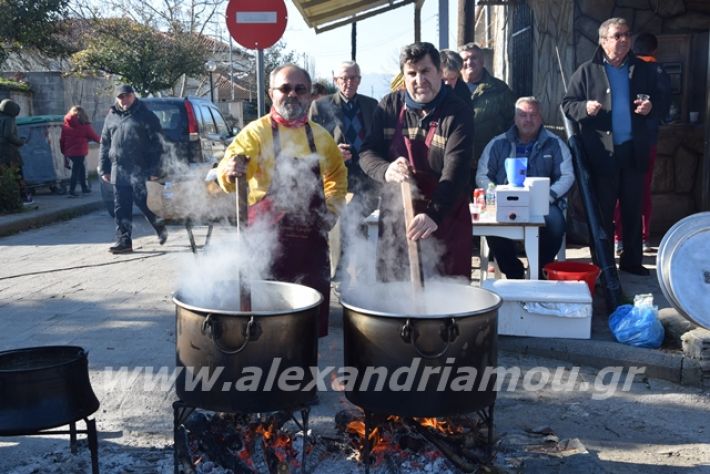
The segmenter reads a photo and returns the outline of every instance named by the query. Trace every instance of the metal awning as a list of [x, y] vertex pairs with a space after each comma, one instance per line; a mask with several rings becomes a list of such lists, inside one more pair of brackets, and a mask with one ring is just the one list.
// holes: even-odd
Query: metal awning
[[410, 4], [418, 3], [420, 6], [424, 0], [377, 0], [373, 1], [359, 0], [293, 0], [294, 4], [298, 9], [307, 25], [318, 33], [330, 30]]

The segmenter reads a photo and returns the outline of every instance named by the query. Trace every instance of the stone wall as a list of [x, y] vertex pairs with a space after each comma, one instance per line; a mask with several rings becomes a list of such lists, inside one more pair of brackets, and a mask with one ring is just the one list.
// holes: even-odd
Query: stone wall
[[702, 126], [679, 124], [661, 127], [657, 149], [657, 155], [652, 184], [652, 195], [653, 211], [651, 221], [651, 234], [662, 235], [676, 222], [683, 217], [694, 213], [701, 209], [701, 197], [700, 193], [704, 150], [704, 130]]
[[694, 0], [576, 0], [575, 5], [574, 20], [576, 35], [576, 63], [580, 64], [591, 57], [598, 44], [598, 27], [605, 20], [612, 17], [622, 17], [630, 23], [632, 32], [646, 31], [656, 34], [706, 32], [710, 27], [710, 2], [698, 2]]
[[529, 0], [528, 4], [533, 12], [534, 24], [534, 43], [535, 59], [533, 63], [533, 95], [543, 103], [543, 119], [546, 124], [561, 124], [559, 105], [564, 94], [564, 87], [557, 57], [558, 50], [564, 74], [566, 80], [570, 77], [575, 67], [575, 63], [573, 43], [573, 5], [568, 0]]

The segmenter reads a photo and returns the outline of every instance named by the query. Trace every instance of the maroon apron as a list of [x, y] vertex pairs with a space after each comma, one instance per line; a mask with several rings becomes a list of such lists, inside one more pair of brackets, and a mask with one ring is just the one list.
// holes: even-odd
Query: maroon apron
[[[266, 219], [274, 225], [278, 232], [279, 254], [275, 256], [271, 269], [272, 279], [302, 284], [320, 292], [323, 297], [319, 318], [319, 337], [327, 336], [330, 295], [329, 260], [326, 220], [327, 213], [319, 164], [317, 160], [312, 163], [300, 158], [280, 156], [281, 148], [278, 125], [272, 120], [272, 132], [274, 148], [274, 167], [270, 187], [263, 199], [249, 207], [248, 218], [250, 225], [257, 219]], [[304, 126], [311, 153], [317, 152], [311, 127], [307, 122]], [[299, 189], [299, 197], [309, 190], [313, 190], [305, 200], [293, 200], [293, 189]]]
[[[443, 276], [461, 276], [470, 280], [472, 243], [472, 227], [467, 195], [463, 192], [431, 237], [443, 244], [442, 252], [435, 267], [437, 274]], [[404, 132], [406, 107], [402, 106], [388, 152], [391, 162], [401, 156], [407, 157], [413, 172], [413, 178], [420, 195], [413, 199], [415, 214], [423, 213], [431, 199], [439, 182], [440, 175], [429, 166], [428, 156], [431, 143], [438, 127], [439, 111], [435, 111], [430, 121], [425, 140], [411, 141]], [[381, 206], [380, 232], [382, 245], [378, 246], [378, 276], [386, 281], [407, 279], [409, 274], [405, 239], [406, 235], [401, 199], [398, 186], [389, 186], [391, 192], [383, 195], [383, 200], [390, 200]], [[397, 262], [394, 267], [389, 262]], [[395, 242], [397, 249], [392, 248]]]

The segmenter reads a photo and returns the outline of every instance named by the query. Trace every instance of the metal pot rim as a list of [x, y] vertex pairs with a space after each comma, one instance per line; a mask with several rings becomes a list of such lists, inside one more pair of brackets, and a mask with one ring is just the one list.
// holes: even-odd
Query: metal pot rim
[[62, 367], [83, 360], [88, 360], [88, 351], [79, 346], [65, 345], [53, 345], [51, 346], [39, 346], [15, 349], [8, 350], [0, 352], [0, 358], [7, 355], [11, 354], [28, 353], [41, 351], [66, 350], [76, 350], [77, 352], [76, 357], [69, 360], [60, 360], [54, 363], [47, 364], [40, 367], [13, 369], [4, 369], [0, 367], [0, 374], [9, 374], [21, 372], [24, 373], [28, 373], [36, 371], [42, 371]]
[[316, 290], [307, 286], [294, 283], [268, 280], [258, 280], [255, 284], [268, 284], [268, 286], [274, 286], [289, 287], [299, 291], [309, 291], [315, 293], [318, 297], [316, 301], [312, 304], [299, 307], [289, 308], [282, 310], [244, 311], [205, 308], [200, 306], [190, 304], [185, 302], [180, 299], [180, 291], [173, 292], [172, 299], [173, 303], [180, 307], [194, 312], [207, 313], [229, 316], [257, 316], [266, 317], [270, 316], [291, 315], [295, 316], [299, 313], [306, 311], [319, 306], [323, 301], [323, 296]]
[[473, 290], [479, 290], [490, 294], [496, 300], [495, 304], [479, 309], [455, 313], [437, 313], [415, 314], [406, 314], [372, 310], [360, 307], [346, 302], [345, 298], [341, 297], [340, 302], [342, 306], [352, 311], [355, 311], [370, 316], [383, 317], [399, 319], [405, 319], [410, 318], [423, 320], [432, 319], [458, 318], [475, 316], [488, 313], [491, 311], [498, 310], [501, 306], [503, 302], [500, 296], [495, 293], [485, 289], [467, 286]]

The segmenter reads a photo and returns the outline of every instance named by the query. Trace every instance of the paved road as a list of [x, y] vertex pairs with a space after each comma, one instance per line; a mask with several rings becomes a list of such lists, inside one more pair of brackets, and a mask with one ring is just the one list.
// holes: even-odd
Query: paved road
[[[174, 306], [170, 298], [182, 274], [193, 269], [195, 257], [189, 251], [185, 230], [173, 227], [167, 244], [162, 248], [141, 218], [137, 218], [133, 255], [114, 256], [107, 252], [113, 233], [113, 223], [104, 212], [97, 211], [81, 217], [0, 239], [0, 349], [56, 344], [80, 345], [88, 350], [92, 385], [102, 405], [96, 416], [100, 433], [101, 465], [103, 473], [137, 473], [172, 472], [172, 388], [145, 390], [142, 375], [127, 386], [110, 386], [109, 368], [174, 367], [175, 351]], [[519, 386], [499, 394], [496, 429], [500, 437], [498, 465], [511, 471], [538, 472], [708, 472], [710, 449], [707, 442], [710, 425], [710, 399], [699, 390], [640, 376], [629, 385], [630, 391], [599, 400], [577, 382], [571, 390], [556, 391], [548, 382], [535, 391]], [[0, 438], [0, 471], [21, 474], [36, 472], [48, 473], [87, 472], [88, 455], [84, 448], [77, 457], [68, 454], [66, 437]], [[331, 335], [320, 342], [320, 367], [342, 364], [342, 337], [339, 307], [331, 307]], [[340, 394], [327, 391], [313, 411], [314, 431], [324, 434], [333, 430], [333, 414], [348, 404]], [[520, 367], [525, 373], [564, 366], [567, 375], [571, 366], [556, 361], [503, 352], [500, 364]], [[583, 449], [558, 449], [552, 455], [539, 448], [542, 438], [529, 430], [547, 426], [563, 441], [579, 439]], [[582, 367], [582, 382], [592, 386], [598, 371]], [[230, 230], [216, 229], [216, 239]], [[323, 466], [320, 472], [340, 472]], [[205, 231], [198, 230], [198, 240]]]

